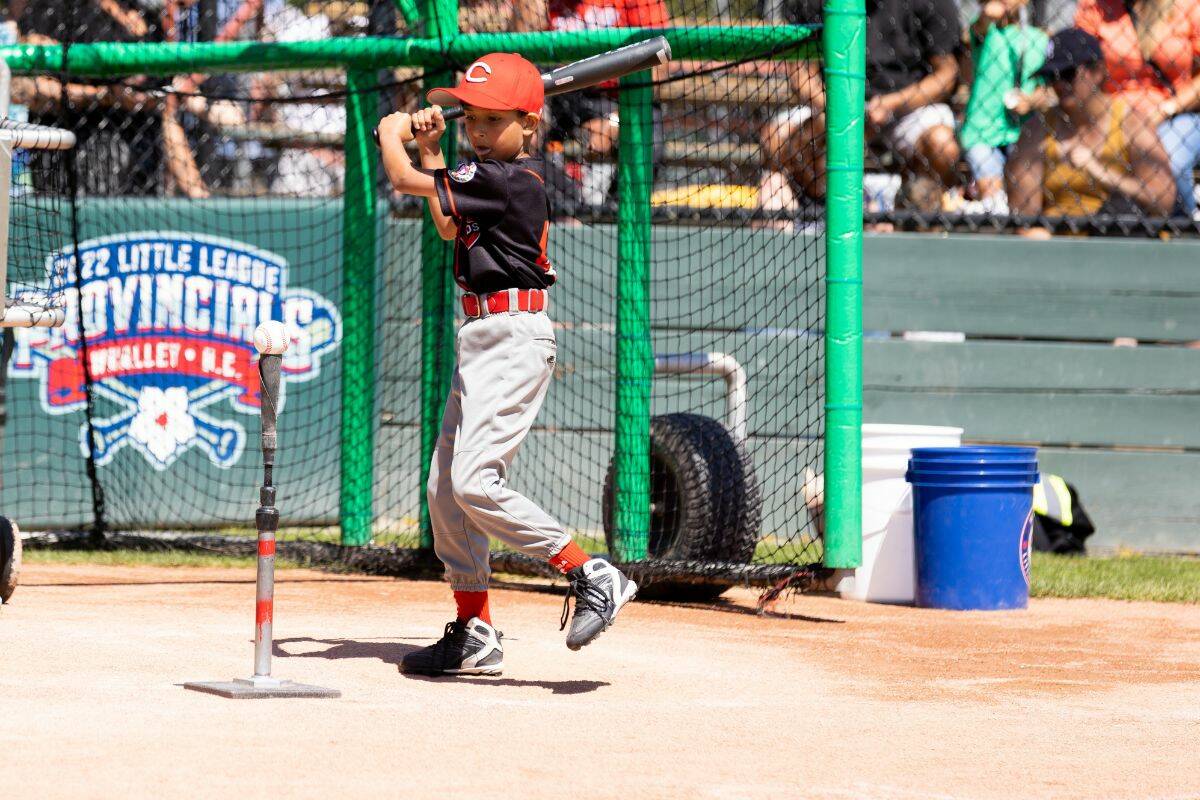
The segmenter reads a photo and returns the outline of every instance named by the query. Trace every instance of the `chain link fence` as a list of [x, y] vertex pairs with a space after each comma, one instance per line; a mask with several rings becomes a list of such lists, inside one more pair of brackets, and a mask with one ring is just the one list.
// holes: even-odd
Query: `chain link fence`
[[[252, 445], [254, 387], [237, 376], [252, 316], [284, 319], [306, 345], [283, 364], [290, 390], [281, 419], [281, 541], [321, 561], [330, 556], [364, 569], [411, 562], [423, 541], [419, 508], [423, 388], [419, 202], [377, 185], [385, 210], [378, 229], [372, 440], [366, 463], [349, 470], [337, 455], [347, 427], [338, 394], [348, 379], [337, 309], [353, 305], [340, 270], [350, 249], [341, 200], [364, 165], [345, 162], [347, 110], [358, 96], [378, 105], [378, 115], [418, 106], [431, 77], [466, 67], [448, 60], [440, 69], [398, 68], [367, 74], [339, 69], [200, 72], [172, 62], [167, 73], [101, 79], [73, 71], [15, 75], [12, 96], [24, 120], [72, 129], [78, 140], [69, 168], [80, 230], [58, 232], [81, 256], [65, 328], [19, 335], [11, 364], [24, 406], [10, 402], [8, 451], [17, 454], [5, 479], [6, 512], [29, 530], [96, 528], [116, 543], [154, 542], [236, 552], [249, 548], [245, 494], [257, 481]], [[778, 47], [676, 60], [626, 88], [646, 92], [653, 149], [652, 185], [644, 186], [654, 222], [649, 336], [655, 361], [650, 427], [649, 557], [670, 563], [652, 575], [661, 582], [708, 582], [707, 595], [739, 580], [772, 583], [811, 573], [823, 554], [825, 207], [817, 197], [785, 197], [763, 164], [780, 162], [776, 149], [763, 150], [764, 129], [821, 91], [817, 41], [809, 31]], [[558, 515], [589, 551], [612, 552], [616, 345], [620, 111], [615, 84], [550, 99], [535, 145], [544, 162], [555, 223], [549, 254], [565, 275], [552, 300], [560, 356], [549, 400], [523, 450], [517, 486]], [[411, 35], [402, 3], [134, 2], [124, 0], [18, 3], [7, 30], [20, 42], [60, 46], [69, 65], [71, 48], [95, 42], [310, 42], [339, 37]], [[732, 2], [683, 6], [639, 0], [617, 15], [578, 3], [462, 3], [458, 25], [465, 32], [637, 27], [761, 26], [785, 10]], [[363, 479], [372, 549], [345, 548], [346, 473]], [[221, 342], [213, 365], [152, 364], [140, 337], [148, 324], [165, 343], [153, 356], [203, 359], [209, 339]], [[40, 457], [63, 463], [63, 485], [33, 492]], [[87, 398], [87, 430], [45, 426], [46, 415], [78, 412]], [[33, 259], [11, 278], [30, 285], [46, 279]], [[496, 563], [510, 569], [544, 569], [501, 551]], [[90, 344], [89, 373], [74, 373], [84, 343]], [[163, 272], [188, 273], [177, 287]], [[460, 125], [457, 152], [470, 154]], [[268, 307], [251, 308], [251, 288]]]

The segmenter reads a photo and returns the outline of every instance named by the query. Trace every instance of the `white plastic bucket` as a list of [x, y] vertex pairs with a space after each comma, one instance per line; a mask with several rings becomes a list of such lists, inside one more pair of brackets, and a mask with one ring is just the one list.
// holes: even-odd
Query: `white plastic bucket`
[[915, 598], [915, 571], [911, 488], [904, 478], [913, 447], [960, 447], [963, 428], [886, 424], [863, 424], [863, 468], [862, 500], [863, 520], [863, 565], [855, 570], [853, 579], [843, 580], [838, 586], [841, 597], [881, 603], [911, 604]]

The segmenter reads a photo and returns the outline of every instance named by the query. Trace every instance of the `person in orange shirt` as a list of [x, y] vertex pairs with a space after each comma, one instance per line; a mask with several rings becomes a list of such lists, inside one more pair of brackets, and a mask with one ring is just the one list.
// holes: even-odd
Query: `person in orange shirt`
[[[549, 26], [553, 31], [571, 31], [633, 27], [661, 28], [669, 25], [670, 19], [664, 0], [550, 0], [547, 7]], [[614, 94], [617, 82], [611, 81], [594, 88], [560, 95], [550, 98], [549, 107], [557, 132], [567, 135], [577, 129], [591, 153], [602, 155], [612, 152], [617, 140], [617, 106]]]
[[1200, 157], [1200, 86], [1200, 0], [1080, 0], [1076, 12], [1076, 26], [1096, 37], [1100, 43], [1108, 73], [1104, 88], [1107, 93], [1124, 99], [1136, 115], [1155, 128], [1169, 157], [1177, 193], [1174, 212], [1194, 216], [1197, 208], [1192, 173]]

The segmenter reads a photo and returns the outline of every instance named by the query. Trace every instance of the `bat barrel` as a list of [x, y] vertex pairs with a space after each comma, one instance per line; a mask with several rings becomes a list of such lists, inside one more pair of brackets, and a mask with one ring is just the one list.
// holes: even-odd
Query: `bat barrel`
[[591, 87], [609, 80], [667, 63], [671, 57], [671, 49], [666, 37], [659, 36], [584, 59], [555, 69], [542, 76], [546, 94], [550, 96]]

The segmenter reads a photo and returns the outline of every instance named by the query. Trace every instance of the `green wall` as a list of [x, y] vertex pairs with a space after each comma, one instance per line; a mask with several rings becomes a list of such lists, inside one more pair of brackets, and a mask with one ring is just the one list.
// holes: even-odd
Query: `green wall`
[[[1187, 346], [1200, 340], [1200, 242], [1063, 238], [1042, 242], [995, 236], [869, 236], [865, 243], [866, 328], [864, 405], [866, 421], [964, 426], [969, 441], [1039, 445], [1043, 469], [1060, 474], [1077, 486], [1098, 530], [1090, 542], [1098, 546], [1200, 551], [1200, 503], [1193, 487], [1200, 463], [1200, 351]], [[965, 332], [964, 343], [904, 342], [889, 334], [916, 330]], [[1139, 339], [1139, 347], [1113, 347], [1118, 336]]]

